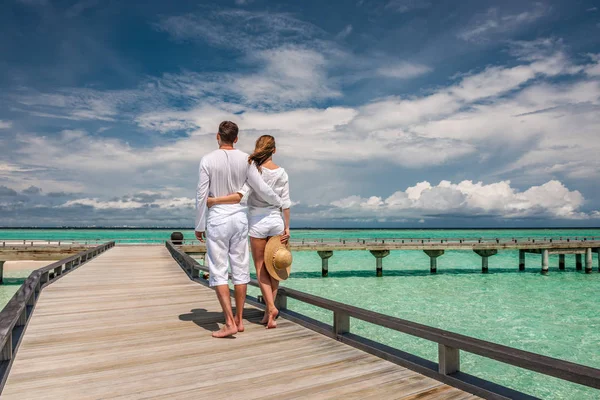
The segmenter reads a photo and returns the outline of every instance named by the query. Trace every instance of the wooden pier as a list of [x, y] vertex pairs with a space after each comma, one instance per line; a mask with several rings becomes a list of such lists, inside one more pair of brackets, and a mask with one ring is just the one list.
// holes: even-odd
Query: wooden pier
[[28, 240], [8, 241], [0, 241], [0, 284], [3, 284], [4, 268], [4, 262], [9, 261], [25, 260], [48, 261], [60, 260], [95, 246], [95, 245], [70, 242], [65, 243], [57, 242], [33, 240], [27, 241]]
[[333, 340], [282, 318], [276, 330], [267, 330], [257, 323], [263, 314], [250, 305], [246, 311], [246, 331], [236, 335], [235, 340], [216, 340], [209, 335], [223, 318], [213, 291], [190, 280], [162, 245], [130, 248], [117, 247], [89, 262], [85, 267], [71, 273], [42, 291], [2, 393], [2, 399], [62, 399], [147, 398], [191, 399], [204, 398], [289, 398], [309, 396], [313, 398], [333, 398], [344, 396], [414, 399], [475, 399], [473, 395]]
[[[548, 238], [531, 238], [494, 239], [428, 238], [345, 239], [292, 240], [290, 244], [293, 251], [316, 251], [322, 261], [322, 276], [327, 278], [329, 269], [329, 259], [334, 255], [334, 251], [369, 251], [375, 258], [377, 276], [383, 276], [383, 258], [390, 256], [390, 251], [401, 250], [420, 250], [430, 257], [430, 273], [437, 273], [438, 258], [448, 251], [472, 251], [481, 257], [481, 269], [483, 274], [489, 272], [488, 261], [489, 257], [496, 255], [498, 251], [513, 250], [519, 250], [518, 268], [521, 272], [525, 270], [525, 253], [541, 254], [541, 273], [546, 274], [549, 269], [549, 254], [559, 254], [559, 270], [565, 270], [565, 254], [576, 254], [576, 270], [582, 270], [582, 256], [585, 256], [585, 273], [591, 273], [593, 269], [593, 254], [597, 254], [597, 268], [600, 273], [600, 237], [580, 237], [570, 238], [564, 237]], [[180, 241], [182, 251], [191, 254], [206, 254], [206, 246], [198, 241]]]
[[[246, 331], [230, 339], [213, 339], [210, 334], [224, 321], [215, 294], [197, 274], [206, 268], [169, 241], [166, 246], [116, 246], [111, 242], [74, 255], [33, 272], [0, 314], [0, 388], [3, 399], [55, 399], [144, 398], [195, 399], [200, 397], [221, 398], [319, 398], [472, 399], [480, 397], [492, 399], [529, 399], [533, 397], [462, 372], [459, 356], [463, 351], [600, 390], [600, 370], [500, 345], [366, 310], [282, 287], [277, 297], [281, 317], [276, 330], [267, 330], [258, 323], [263, 305], [256, 299], [249, 297], [245, 318]], [[437, 363], [351, 333], [353, 318], [430, 341], [438, 347]], [[334, 322], [330, 325], [298, 313], [288, 307], [289, 298], [331, 311]]]

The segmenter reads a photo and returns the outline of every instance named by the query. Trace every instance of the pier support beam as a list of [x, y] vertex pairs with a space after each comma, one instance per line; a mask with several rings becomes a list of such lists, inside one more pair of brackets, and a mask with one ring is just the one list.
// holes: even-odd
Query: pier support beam
[[525, 251], [523, 250], [519, 250], [519, 271], [524, 271], [525, 269]]
[[438, 257], [444, 254], [444, 250], [424, 250], [425, 254], [427, 254], [430, 258], [430, 272], [432, 273], [436, 273], [437, 271], [437, 257]]
[[322, 260], [322, 277], [327, 277], [328, 275], [328, 259], [332, 257], [333, 253], [333, 251], [317, 251], [318, 254]]
[[549, 263], [549, 252], [547, 249], [543, 249], [542, 252], [542, 274], [546, 274], [548, 273]]
[[493, 249], [489, 249], [484, 250], [480, 249], [477, 249], [472, 251], [476, 252], [475, 253], [482, 257], [482, 273], [487, 273], [488, 271], [488, 259], [489, 257], [497, 254], [499, 250]]
[[3, 270], [5, 261], [0, 261], [0, 284], [3, 284]]
[[586, 254], [585, 267], [585, 273], [591, 273], [592, 271], [592, 260], [593, 262], [592, 255], [592, 250], [591, 248], [587, 248], [586, 251], [585, 256]]
[[559, 270], [565, 270], [565, 254], [559, 254]]
[[582, 270], [582, 254], [576, 254], [576, 270]]
[[375, 257], [376, 257], [376, 276], [381, 278], [382, 274], [382, 259], [390, 254], [390, 250], [370, 250], [371, 254]]

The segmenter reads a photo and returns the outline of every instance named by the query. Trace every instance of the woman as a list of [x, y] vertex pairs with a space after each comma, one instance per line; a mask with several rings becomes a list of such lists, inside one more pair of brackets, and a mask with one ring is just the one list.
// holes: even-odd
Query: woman
[[291, 200], [290, 202], [288, 176], [284, 169], [275, 164], [272, 160], [272, 156], [276, 153], [276, 146], [274, 136], [264, 135], [257, 140], [253, 154], [249, 156], [249, 164], [254, 163], [265, 181], [283, 201], [283, 205], [281, 209], [272, 206], [264, 201], [257, 195], [245, 186], [240, 193], [214, 198], [208, 198], [208, 207], [219, 204], [234, 204], [240, 202], [243, 196], [248, 192], [247, 202], [249, 210], [249, 232], [252, 254], [261, 291], [266, 304], [266, 311], [261, 323], [266, 324], [267, 329], [276, 328], [276, 319], [278, 311], [274, 303], [280, 281], [271, 277], [267, 271], [264, 262], [264, 254], [267, 241], [272, 236], [281, 235], [281, 242], [286, 243], [290, 236], [289, 228]]

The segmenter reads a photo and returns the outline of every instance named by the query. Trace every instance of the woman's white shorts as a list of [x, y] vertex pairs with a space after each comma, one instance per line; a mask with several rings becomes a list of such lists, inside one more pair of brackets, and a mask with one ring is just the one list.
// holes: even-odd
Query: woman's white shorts
[[249, 215], [249, 236], [255, 238], [261, 238], [261, 239], [283, 234], [285, 228], [282, 216], [278, 212], [266, 215]]

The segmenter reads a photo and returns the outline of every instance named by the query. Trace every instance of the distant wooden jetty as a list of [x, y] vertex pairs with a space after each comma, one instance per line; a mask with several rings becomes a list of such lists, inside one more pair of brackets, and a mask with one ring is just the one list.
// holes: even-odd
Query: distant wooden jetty
[[[263, 306], [258, 299], [250, 297], [248, 303], [246, 332], [237, 334], [235, 340], [215, 340], [209, 335], [223, 319], [216, 298], [203, 279], [193, 277], [207, 269], [183, 251], [185, 247], [168, 242], [163, 246], [117, 246], [111, 242], [86, 250], [33, 272], [0, 314], [0, 388], [4, 399], [169, 398], [289, 398], [300, 397], [321, 398], [358, 397], [416, 399], [473, 399], [479, 397], [494, 399], [529, 399], [533, 397], [462, 372], [460, 360], [463, 351], [600, 390], [600, 370], [434, 328], [285, 288], [281, 289], [277, 299], [282, 318], [276, 330], [266, 330], [258, 324]], [[353, 318], [431, 341], [439, 347], [437, 363], [352, 333]], [[289, 298], [331, 311], [333, 324], [327, 324], [298, 313], [288, 306]]]
[[70, 241], [52, 241], [30, 240], [0, 240], [0, 284], [3, 284], [4, 266], [5, 261], [29, 260], [46, 261], [60, 260], [72, 255], [79, 253], [97, 245], [95, 244], [87, 244]]
[[[591, 273], [593, 269], [593, 253], [598, 254], [598, 268], [600, 272], [600, 237], [549, 237], [547, 238], [478, 239], [444, 238], [395, 238], [373, 239], [333, 239], [291, 240], [291, 248], [295, 251], [316, 251], [322, 261], [322, 277], [328, 276], [328, 261], [333, 255], [335, 251], [369, 251], [376, 259], [376, 276], [383, 276], [383, 258], [387, 257], [393, 250], [422, 250], [430, 259], [430, 273], [437, 273], [437, 259], [447, 251], [472, 251], [481, 257], [481, 273], [488, 273], [488, 259], [502, 250], [519, 250], [518, 267], [520, 271], [525, 271], [525, 253], [541, 254], [541, 272], [545, 274], [549, 269], [549, 254], [559, 254], [559, 270], [565, 270], [565, 255], [574, 253], [576, 270], [583, 270], [583, 264], [582, 259], [585, 255], [585, 273]], [[196, 241], [180, 241], [181, 247], [184, 252], [192, 254], [206, 254], [206, 249], [204, 245]]]

